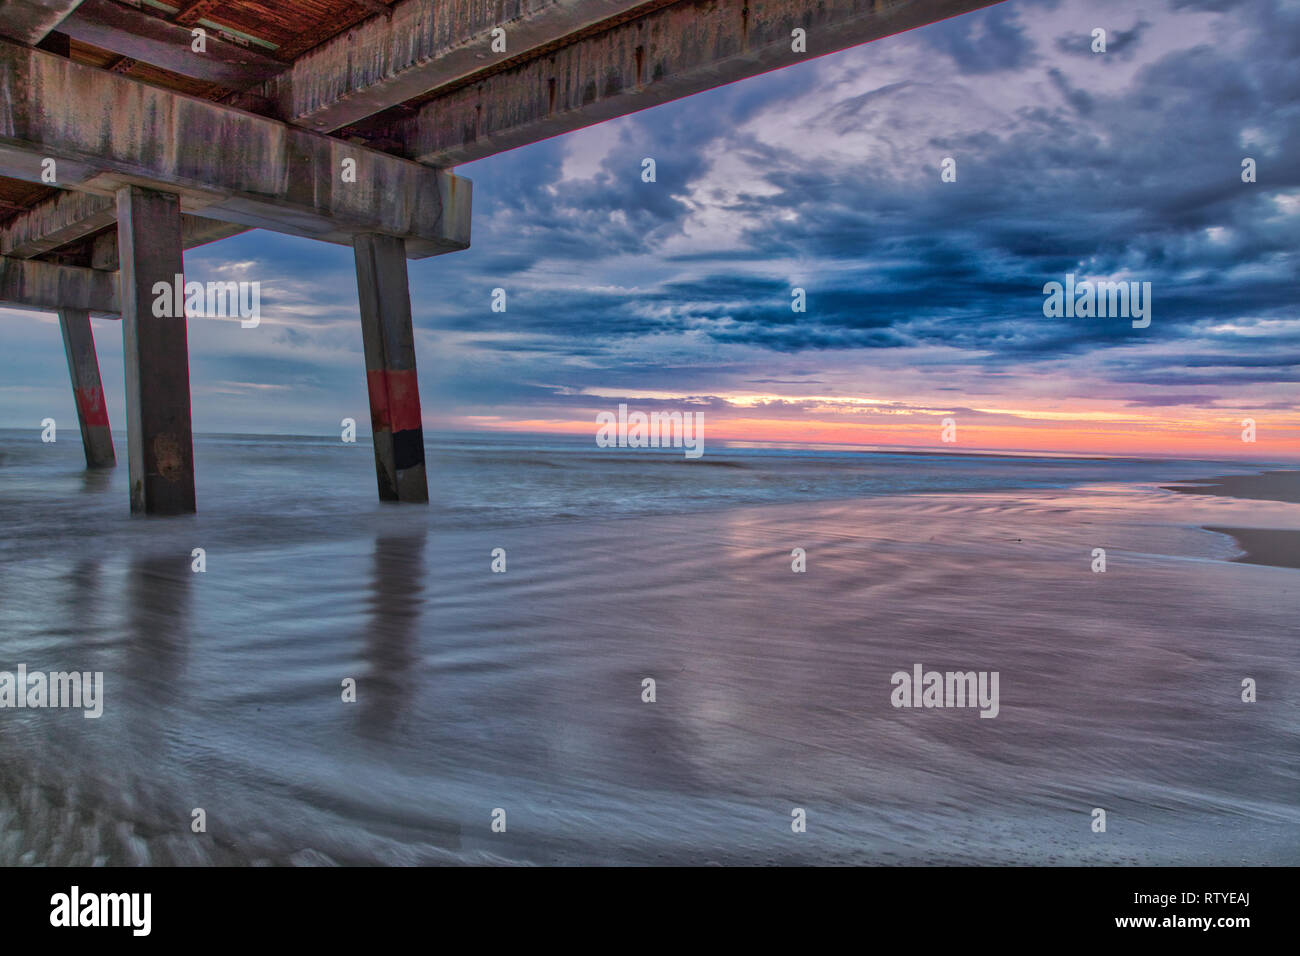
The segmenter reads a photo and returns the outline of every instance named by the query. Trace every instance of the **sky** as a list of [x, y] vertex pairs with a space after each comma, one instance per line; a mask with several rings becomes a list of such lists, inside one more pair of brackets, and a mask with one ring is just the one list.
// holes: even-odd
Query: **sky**
[[[1300, 456], [1300, 2], [1010, 0], [990, 8], [720, 88], [455, 169], [475, 183], [472, 248], [408, 263], [425, 429], [537, 431], [595, 435], [598, 412], [631, 409], [703, 412], [707, 439], [903, 445], [942, 450], [988, 449], [1273, 459]], [[369, 423], [352, 249], [258, 230], [186, 253], [186, 279], [259, 281], [262, 323], [247, 330], [236, 320], [189, 320], [193, 420], [196, 432], [333, 434], [345, 416]], [[55, 315], [0, 309], [0, 426], [37, 428], [47, 415], [75, 429], [75, 412]], [[1046, 316], [1044, 286], [1067, 278], [1150, 283], [1150, 326], [1116, 316]], [[93, 322], [113, 427], [124, 426], [120, 322]], [[506, 289], [506, 312], [491, 311], [493, 288]], [[1092, 52], [1094, 28], [1106, 29], [1106, 53]], [[945, 418], [956, 423], [956, 444], [940, 442]], [[805, 289], [806, 312], [792, 311], [792, 289]], [[1244, 158], [1255, 160], [1256, 182], [1241, 181]], [[655, 159], [655, 182], [642, 181], [643, 158]], [[955, 160], [956, 181], [942, 181], [943, 159]], [[1243, 442], [1243, 419], [1254, 421], [1256, 443]]]

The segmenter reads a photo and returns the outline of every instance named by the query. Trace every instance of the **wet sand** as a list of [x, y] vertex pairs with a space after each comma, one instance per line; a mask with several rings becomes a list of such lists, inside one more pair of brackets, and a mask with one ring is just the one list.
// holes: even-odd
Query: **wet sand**
[[[0, 615], [13, 661], [104, 669], [107, 689], [104, 718], [29, 710], [0, 724], [0, 859], [7, 863], [135, 864], [654, 863], [1300, 864], [1299, 654], [1296, 571], [1236, 562], [1232, 540], [1204, 526], [1300, 528], [1295, 504], [1112, 486], [1062, 492], [946, 494], [737, 508], [687, 515], [582, 521], [481, 531], [437, 531], [425, 512], [392, 510], [287, 542], [210, 540], [207, 573], [189, 571], [194, 532], [185, 522], [159, 523], [124, 551], [97, 546], [78, 561], [48, 555], [8, 566]], [[974, 709], [899, 709], [891, 705], [891, 674], [915, 666], [1000, 672], [1000, 714], [983, 720]], [[340, 679], [358, 679], [358, 703], [340, 702]], [[191, 808], [206, 808], [208, 833], [190, 833]], [[494, 547], [507, 549], [507, 573], [490, 572]], [[1091, 832], [1093, 807], [1108, 811], [1107, 833]], [[1241, 701], [1242, 679], [1258, 682], [1258, 703]], [[792, 809], [807, 811], [807, 833], [791, 832]], [[508, 812], [506, 833], [490, 830], [495, 807]], [[791, 571], [794, 547], [807, 554], [807, 572]], [[656, 702], [642, 702], [644, 678], [656, 680]]]
[[[1253, 475], [1226, 476], [1162, 487], [1176, 493], [1292, 503], [1300, 503], [1300, 471], [1271, 471]], [[1231, 535], [1244, 553], [1233, 560], [1241, 562], [1300, 569], [1300, 530], [1290, 529], [1214, 526], [1206, 526], [1206, 530]]]
[[1184, 494], [1205, 495], [1295, 503], [1300, 503], [1300, 471], [1266, 471], [1258, 474], [1224, 476], [1181, 483], [1177, 485], [1161, 486], [1165, 489]]
[[1269, 565], [1279, 567], [1300, 569], [1300, 530], [1244, 528], [1206, 526], [1206, 530], [1232, 535], [1245, 554], [1233, 559], [1245, 563]]

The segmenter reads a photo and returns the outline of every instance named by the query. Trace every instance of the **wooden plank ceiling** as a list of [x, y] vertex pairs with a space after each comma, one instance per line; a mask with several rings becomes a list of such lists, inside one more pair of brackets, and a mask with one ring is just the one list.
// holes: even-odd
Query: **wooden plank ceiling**
[[[392, 4], [395, 0], [235, 0], [174, 0], [174, 5], [156, 0], [114, 0], [119, 3], [168, 22], [192, 28], [198, 25], [224, 39], [231, 39], [289, 65], [301, 54], [345, 31]], [[231, 92], [214, 84], [201, 82], [82, 43], [74, 41], [71, 55], [74, 60], [192, 95], [219, 101]]]

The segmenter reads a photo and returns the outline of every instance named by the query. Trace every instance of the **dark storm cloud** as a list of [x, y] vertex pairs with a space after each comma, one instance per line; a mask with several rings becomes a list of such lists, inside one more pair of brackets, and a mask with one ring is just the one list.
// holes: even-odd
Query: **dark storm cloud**
[[[720, 122], [734, 98], [753, 117], [782, 96], [774, 75], [692, 99], [692, 108], [644, 114], [628, 125], [593, 177], [578, 184], [560, 182], [561, 146], [507, 171], [510, 160], [482, 175], [479, 192], [493, 196], [511, 175], [532, 175], [547, 188], [502, 190], [500, 236], [489, 225], [485, 246], [503, 246], [516, 221], [546, 223], [546, 238], [526, 251], [484, 256], [476, 265], [524, 287], [512, 299], [509, 326], [590, 356], [625, 338], [692, 332], [724, 345], [747, 345], [786, 355], [808, 350], [867, 350], [930, 345], [963, 349], [991, 367], [1173, 342], [1187, 347], [1186, 367], [1200, 367], [1193, 352], [1213, 349], [1216, 369], [1205, 382], [1291, 381], [1297, 345], [1291, 332], [1237, 340], [1208, 330], [1219, 321], [1295, 318], [1297, 217], [1278, 206], [1279, 197], [1300, 185], [1298, 125], [1284, 120], [1300, 99], [1300, 71], [1290, 54], [1300, 27], [1294, 13], [1263, 3], [1252, 20], [1233, 22], [1244, 33], [1237, 44], [1177, 43], [1183, 24], [1166, 12], [1109, 34], [1111, 47], [1131, 55], [1158, 34], [1174, 50], [1147, 64], [1122, 88], [1098, 87], [1065, 36], [1038, 50], [1019, 13], [1031, 5], [1010, 3], [927, 28], [923, 46], [950, 56], [962, 75], [1011, 71], [1056, 93], [1017, 108], [1007, 128], [933, 131], [933, 155], [903, 157], [903, 169], [824, 167], [814, 149], [794, 154]], [[1050, 319], [1042, 315], [1043, 285], [1069, 273], [1152, 282], [1152, 329], [1136, 330], [1124, 318]], [[684, 233], [696, 204], [725, 200], [718, 190], [689, 193], [721, 151], [762, 170], [761, 178], [724, 183], [727, 213], [755, 223], [742, 233], [744, 247], [664, 253], [665, 244]], [[916, 82], [888, 82], [827, 103], [819, 119], [848, 135], [892, 98], [924, 95]], [[439, 316], [447, 327], [488, 329], [497, 325], [481, 289]], [[1125, 368], [1129, 380], [1188, 385], [1165, 352], [1143, 355]], [[611, 257], [639, 257], [679, 266], [684, 277], [631, 275], [610, 281]], [[790, 260], [806, 262], [808, 311], [790, 312]], [[959, 183], [940, 184], [937, 161], [945, 154], [958, 158]], [[524, 268], [537, 264], [572, 281], [543, 287]], [[1252, 153], [1260, 165], [1260, 183], [1241, 183], [1240, 160]], [[641, 157], [656, 157], [658, 183], [640, 182]], [[1264, 362], [1250, 352], [1270, 348], [1280, 357]]]
[[[1132, 28], [1125, 30], [1110, 28], [1104, 24], [1098, 23], [1093, 29], [1098, 26], [1106, 30], [1106, 55], [1116, 55], [1126, 58], [1133, 55], [1145, 32], [1153, 25], [1144, 19], [1139, 19]], [[1056, 38], [1055, 48], [1064, 53], [1082, 56], [1095, 56], [1100, 54], [1093, 51], [1094, 41], [1091, 29]]]
[[906, 81], [900, 81], [845, 99], [826, 111], [825, 115], [840, 133], [848, 133], [861, 122], [863, 115], [883, 98], [901, 90], [907, 89], [911, 84]]
[[1034, 46], [1019, 20], [1017, 3], [996, 6], [976, 14], [954, 18], [931, 25], [923, 34], [926, 43], [934, 49], [951, 56], [961, 72], [967, 74], [982, 74], [1023, 68], [1035, 60]]
[[1053, 83], [1078, 115], [1087, 117], [1094, 111], [1094, 98], [1085, 90], [1072, 86], [1063, 72], [1057, 68], [1053, 68], [1047, 72]]

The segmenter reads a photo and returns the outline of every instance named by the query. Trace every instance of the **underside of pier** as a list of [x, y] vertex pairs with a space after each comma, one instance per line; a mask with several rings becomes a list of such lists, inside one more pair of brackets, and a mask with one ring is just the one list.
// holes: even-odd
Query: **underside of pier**
[[259, 228], [353, 247], [356, 259], [364, 366], [369, 389], [379, 497], [418, 503], [429, 500], [406, 261], [466, 249], [470, 243], [471, 184], [450, 167], [988, 5], [989, 0], [323, 0], [0, 0], [0, 304], [58, 312], [89, 467], [113, 466], [115, 459], [89, 316], [120, 317], [125, 348], [130, 506], [135, 513], [182, 514], [196, 510], [185, 309], [159, 309], [155, 286], [183, 278], [184, 250]]

